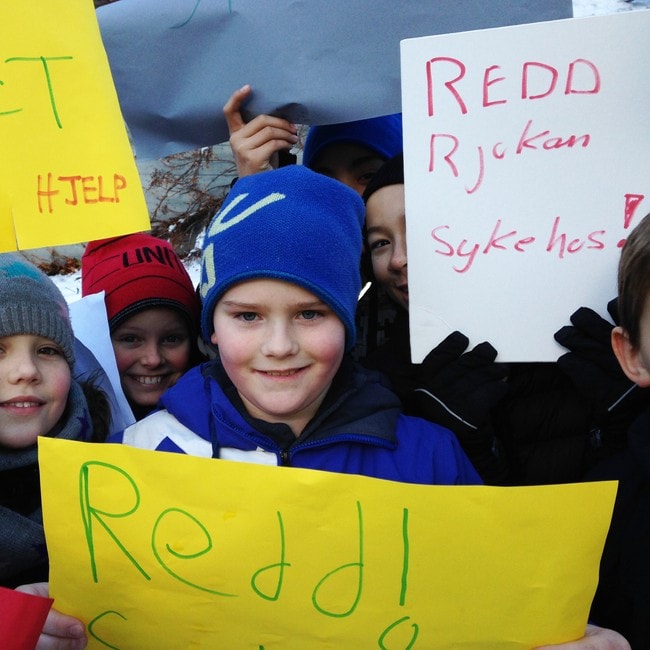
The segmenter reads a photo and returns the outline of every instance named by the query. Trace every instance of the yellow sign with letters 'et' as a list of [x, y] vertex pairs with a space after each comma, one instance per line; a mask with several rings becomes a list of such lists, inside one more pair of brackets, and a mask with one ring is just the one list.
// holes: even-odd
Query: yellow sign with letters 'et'
[[92, 0], [2, 0], [0, 11], [0, 252], [75, 243], [136, 231], [148, 230], [150, 226], [144, 195], [103, 46]]
[[616, 494], [616, 482], [516, 488], [413, 485], [353, 475], [261, 465], [143, 450], [115, 444], [98, 444], [39, 438], [44, 520], [50, 560], [50, 591], [56, 609], [79, 617], [87, 626], [90, 648], [215, 648], [269, 650], [338, 648], [520, 650], [582, 637], [598, 576], [598, 566]]

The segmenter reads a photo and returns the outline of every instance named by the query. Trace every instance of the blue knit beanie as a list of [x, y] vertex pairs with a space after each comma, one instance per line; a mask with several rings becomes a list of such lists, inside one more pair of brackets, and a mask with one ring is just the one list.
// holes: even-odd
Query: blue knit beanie
[[376, 152], [386, 160], [401, 152], [403, 148], [402, 135], [402, 117], [401, 113], [338, 124], [313, 126], [309, 129], [303, 150], [302, 164], [311, 168], [313, 161], [324, 148], [334, 143], [347, 142], [364, 146]]
[[0, 337], [26, 334], [38, 336], [51, 340], [61, 347], [65, 358], [71, 368], [74, 366], [74, 337], [67, 304], [62, 294], [51, 279], [21, 255], [16, 253], [2, 253], [0, 257]]
[[220, 297], [232, 286], [245, 280], [264, 278], [284, 280], [304, 288], [325, 302], [339, 317], [346, 329], [346, 350], [351, 349], [355, 341], [355, 313], [360, 287], [360, 266], [364, 205], [358, 194], [343, 184], [299, 165], [290, 165], [276, 170], [245, 177], [238, 180], [207, 229], [203, 250], [200, 292], [203, 300], [201, 323], [203, 337], [208, 342], [213, 332], [213, 312]]

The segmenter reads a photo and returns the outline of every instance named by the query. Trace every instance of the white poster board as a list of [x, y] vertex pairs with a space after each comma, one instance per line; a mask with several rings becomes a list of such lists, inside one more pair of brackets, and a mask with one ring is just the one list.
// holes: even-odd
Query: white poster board
[[90, 294], [69, 304], [70, 315], [75, 337], [85, 345], [92, 353], [104, 371], [112, 389], [114, 400], [111, 405], [112, 418], [110, 435], [123, 430], [135, 422], [135, 418], [122, 388], [114, 351], [112, 346], [105, 303], [105, 291], [94, 294]]
[[552, 337], [578, 307], [587, 305], [606, 316], [606, 302], [616, 295], [616, 267], [624, 237], [650, 209], [650, 167], [648, 163], [650, 87], [650, 10], [403, 40], [401, 46], [412, 359], [417, 363], [451, 331], [462, 330], [473, 344], [488, 339], [504, 361], [552, 361], [565, 351]]

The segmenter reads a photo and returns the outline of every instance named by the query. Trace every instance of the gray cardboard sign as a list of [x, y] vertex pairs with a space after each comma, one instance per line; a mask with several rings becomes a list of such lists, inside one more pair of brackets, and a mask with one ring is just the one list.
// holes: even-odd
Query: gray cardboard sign
[[139, 159], [151, 159], [227, 141], [228, 133], [221, 109], [233, 91], [249, 82], [254, 94], [246, 109], [252, 114], [277, 113], [299, 124], [329, 124], [400, 112], [400, 39], [572, 17], [572, 0], [463, 0], [422, 0], [403, 2], [384, 0], [300, 0], [122, 0], [96, 10], [121, 107]]

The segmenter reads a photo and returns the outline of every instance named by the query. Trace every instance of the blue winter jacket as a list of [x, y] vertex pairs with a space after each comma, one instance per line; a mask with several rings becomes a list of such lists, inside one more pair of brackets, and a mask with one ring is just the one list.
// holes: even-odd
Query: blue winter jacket
[[269, 464], [274, 464], [360, 475], [411, 483], [448, 485], [481, 484], [481, 479], [460, 447], [453, 433], [442, 427], [422, 419], [402, 415], [399, 399], [383, 384], [381, 375], [350, 362], [344, 363], [318, 412], [299, 437], [295, 437], [287, 425], [267, 423], [249, 416], [219, 361], [215, 359], [189, 371], [160, 398], [163, 410], [150, 414], [110, 440], [143, 448]]

